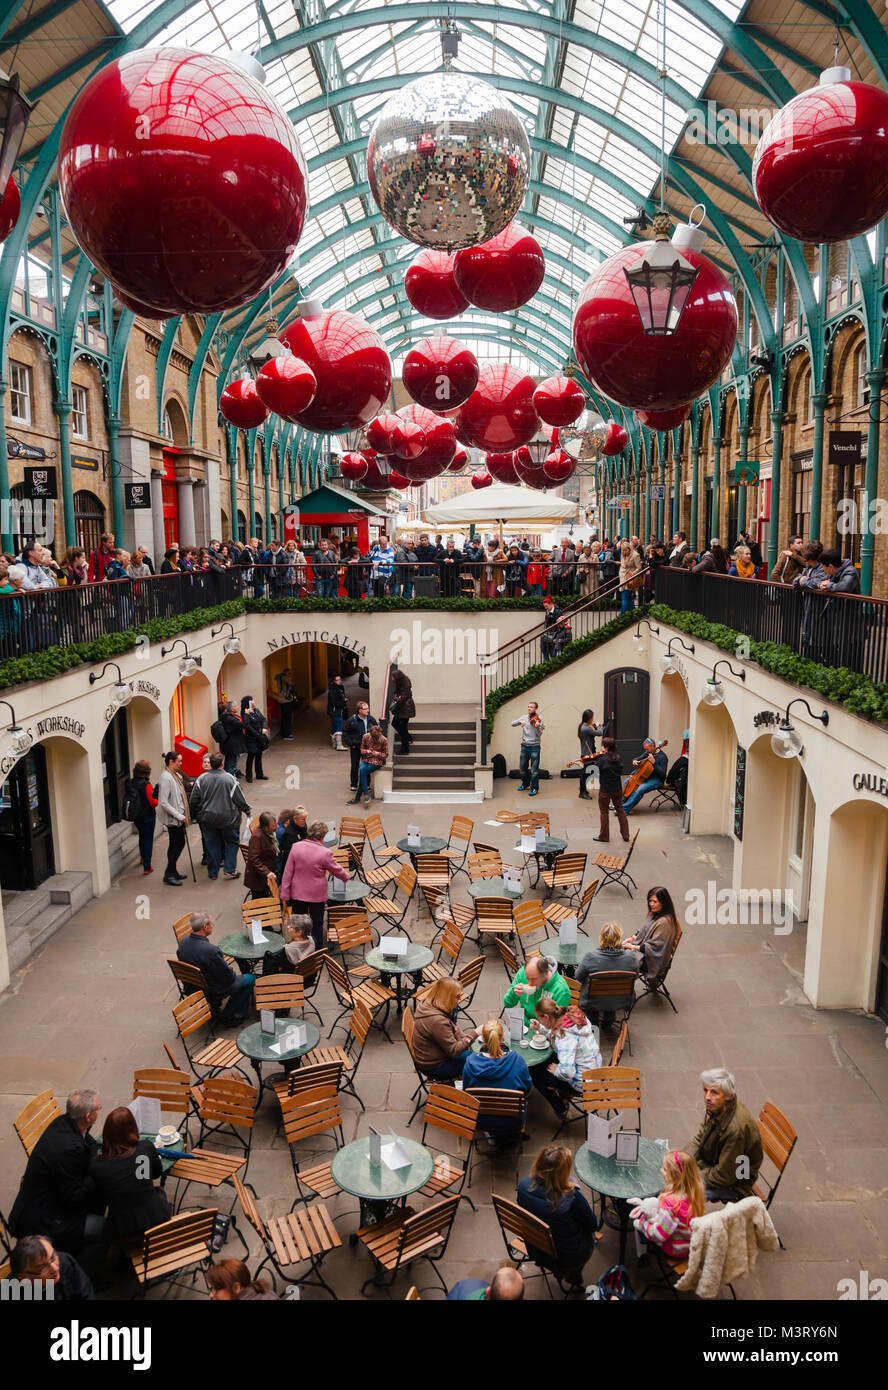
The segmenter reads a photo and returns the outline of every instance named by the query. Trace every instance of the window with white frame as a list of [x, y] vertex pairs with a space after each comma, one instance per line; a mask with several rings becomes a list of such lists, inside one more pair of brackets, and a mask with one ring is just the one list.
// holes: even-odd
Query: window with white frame
[[89, 439], [89, 394], [88, 389], [82, 386], [74, 385], [72, 389], [72, 436], [82, 439]]
[[10, 362], [10, 404], [11, 418], [16, 421], [30, 425], [32, 421], [32, 398], [31, 369], [24, 365]]
[[867, 363], [865, 343], [861, 343], [854, 354], [854, 371], [856, 386], [856, 406], [861, 409], [869, 404], [870, 396], [870, 388], [866, 380]]

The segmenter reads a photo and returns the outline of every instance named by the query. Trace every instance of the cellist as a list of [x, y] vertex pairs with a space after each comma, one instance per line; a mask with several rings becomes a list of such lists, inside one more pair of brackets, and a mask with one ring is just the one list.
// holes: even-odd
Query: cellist
[[[640, 770], [632, 775], [624, 788], [624, 798], [623, 807], [626, 813], [630, 813], [644, 795], [651, 791], [660, 789], [664, 786], [668, 765], [667, 755], [661, 751], [666, 742], [658, 746], [651, 737], [644, 739], [642, 756], [634, 761], [632, 766]], [[637, 781], [638, 777], [642, 777], [640, 784], [636, 785], [627, 798], [626, 791], [630, 784]]]

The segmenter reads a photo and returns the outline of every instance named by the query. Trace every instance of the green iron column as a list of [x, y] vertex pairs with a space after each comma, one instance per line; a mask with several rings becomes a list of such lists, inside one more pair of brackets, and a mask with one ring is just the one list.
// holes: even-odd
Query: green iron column
[[112, 501], [112, 529], [116, 537], [122, 540], [124, 523], [123, 490], [119, 457], [119, 434], [121, 418], [109, 413], [108, 422], [109, 446]]
[[713, 477], [711, 509], [709, 519], [709, 534], [703, 538], [707, 546], [710, 540], [715, 537], [721, 538], [719, 527], [721, 479], [721, 423], [720, 418], [717, 424], [713, 418]]
[[633, 469], [633, 514], [632, 530], [635, 535], [640, 535], [640, 482], [639, 471], [636, 465]]
[[881, 396], [885, 380], [885, 369], [881, 366], [866, 372], [866, 380], [870, 393], [868, 419], [867, 452], [864, 498], [865, 504], [865, 515], [860, 521], [862, 532], [861, 557], [861, 592], [868, 594], [872, 593], [874, 563], [874, 535], [869, 525], [869, 509], [875, 497], [878, 485], [878, 464]]
[[770, 502], [770, 514], [768, 538], [768, 569], [769, 575], [776, 562], [781, 543], [779, 532], [780, 520], [780, 493], [782, 450], [782, 433], [783, 413], [781, 408], [772, 410], [770, 417], [772, 426], [772, 468]]
[[668, 434], [659, 431], [656, 436], [657, 442], [658, 470], [659, 484], [663, 490], [663, 497], [657, 501], [657, 535], [663, 536], [667, 510], [666, 495], [666, 458], [668, 451]]
[[[0, 380], [0, 503], [9, 503], [10, 493], [5, 412], [5, 399], [9, 384], [4, 380]], [[7, 505], [5, 513], [2, 518], [2, 534], [0, 538], [4, 551], [12, 554], [13, 542], [11, 516], [11, 509]]]
[[230, 540], [238, 540], [238, 500], [237, 483], [238, 461], [238, 439], [237, 432], [229, 426], [226, 431], [228, 447], [229, 475]]
[[812, 395], [814, 418], [811, 507], [811, 537], [817, 538], [821, 537], [822, 472], [823, 460], [825, 409], [829, 395], [821, 390]]
[[246, 529], [246, 538], [247, 542], [254, 535], [255, 525], [255, 461], [250, 450], [247, 460], [248, 488], [248, 513]]
[[673, 534], [681, 525], [681, 499], [682, 477], [681, 454], [681, 427], [671, 433], [671, 448], [674, 473], [672, 517], [671, 524]]
[[649, 452], [646, 450], [644, 461], [644, 485], [645, 489], [644, 510], [644, 537], [646, 542], [651, 533], [651, 487], [652, 479]]
[[271, 507], [270, 460], [266, 455], [263, 459], [264, 510], [264, 527], [265, 535], [264, 542], [267, 547], [272, 537], [271, 518]]
[[[738, 534], [746, 529], [747, 486], [742, 482], [737, 483], [737, 528]], [[748, 425], [739, 428], [739, 448], [736, 473], [735, 477], [739, 475], [748, 458], [748, 442], [749, 432]], [[730, 545], [730, 536], [727, 541]]]
[[59, 422], [60, 457], [62, 478], [64, 529], [64, 547], [76, 545], [76, 539], [73, 500], [73, 488], [69, 425], [72, 405], [70, 401], [58, 399], [53, 405]]

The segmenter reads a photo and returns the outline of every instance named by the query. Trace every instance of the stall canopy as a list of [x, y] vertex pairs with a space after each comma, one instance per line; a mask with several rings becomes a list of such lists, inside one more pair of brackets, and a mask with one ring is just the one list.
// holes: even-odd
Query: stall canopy
[[310, 526], [320, 527], [333, 525], [346, 526], [356, 526], [358, 545], [363, 555], [369, 551], [369, 523], [375, 519], [383, 528], [392, 520], [387, 513], [354, 494], [327, 483], [319, 488], [303, 496], [295, 507], [286, 509], [284, 515], [284, 540], [296, 539], [299, 527]]
[[542, 526], [575, 519], [578, 511], [577, 503], [529, 488], [503, 485], [495, 486], [451, 498], [424, 511], [423, 522], [430, 526], [445, 526], [466, 523], [521, 527]]

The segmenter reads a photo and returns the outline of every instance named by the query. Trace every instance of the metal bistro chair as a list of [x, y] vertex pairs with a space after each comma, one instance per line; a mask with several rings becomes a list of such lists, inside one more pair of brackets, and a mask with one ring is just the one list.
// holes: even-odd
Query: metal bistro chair
[[415, 1021], [411, 1007], [408, 1003], [401, 1017], [401, 1030], [417, 1080], [417, 1086], [409, 1099], [415, 1104], [407, 1124], [409, 1128], [423, 1104], [424, 1099], [428, 1098], [433, 1083], [427, 1075], [421, 1069], [416, 1058], [414, 1040]]
[[470, 1012], [481, 975], [487, 958], [482, 954], [465, 963], [457, 972], [457, 977], [462, 991], [457, 1006], [457, 1015], [464, 1014], [473, 1027], [476, 1026]]
[[[366, 964], [364, 958], [367, 948], [372, 949], [376, 943], [367, 912], [355, 911], [350, 915], [339, 918], [337, 922], [337, 943], [343, 965], [347, 971], [350, 979], [378, 979], [380, 973], [375, 968]], [[354, 952], [359, 953], [359, 961], [348, 961], [347, 956]]]
[[[479, 1103], [479, 1111], [476, 1134], [485, 1133], [484, 1126], [485, 1117], [512, 1120], [519, 1151], [520, 1144], [524, 1142], [528, 1098], [523, 1091], [494, 1087], [482, 1087], [464, 1088], [464, 1094], [475, 1098]], [[471, 1188], [474, 1168], [487, 1155], [480, 1155], [476, 1152], [475, 1162], [469, 1173], [468, 1184]]]
[[181, 1117], [181, 1126], [184, 1130], [187, 1143], [187, 1127], [193, 1102], [192, 1081], [189, 1073], [177, 1067], [171, 1068], [142, 1068], [133, 1072], [133, 1100], [142, 1097], [158, 1100], [162, 1115], [171, 1114]]
[[450, 860], [443, 854], [425, 854], [416, 856], [416, 864], [417, 880], [421, 891], [430, 890], [437, 890], [449, 894], [451, 867]]
[[376, 895], [365, 898], [362, 905], [365, 911], [371, 916], [379, 916], [383, 918], [386, 932], [393, 930], [401, 930], [410, 939], [403, 924], [407, 916], [417, 883], [417, 875], [412, 865], [406, 862], [401, 867], [394, 883], [394, 890], [391, 897]]
[[[798, 1138], [796, 1131], [783, 1113], [770, 1102], [765, 1102], [758, 1117], [758, 1125], [763, 1147], [763, 1156], [776, 1168], [776, 1176], [771, 1182], [760, 1168], [752, 1193], [764, 1202], [766, 1209], [770, 1209], [772, 1202]], [[780, 1246], [785, 1249], [782, 1241], [778, 1235]]]
[[377, 813], [366, 817], [366, 839], [369, 844], [374, 862], [378, 867], [392, 859], [401, 859], [404, 853], [397, 845], [389, 845], [381, 818]]
[[[552, 1295], [549, 1279], [550, 1274], [554, 1277], [562, 1293], [566, 1296], [570, 1290], [564, 1288], [562, 1277], [557, 1270], [557, 1252], [551, 1228], [547, 1222], [533, 1215], [511, 1200], [492, 1193], [491, 1198], [498, 1220], [508, 1256], [519, 1269], [526, 1263], [535, 1263], [551, 1297]], [[548, 1263], [543, 1264], [536, 1257], [529, 1254], [530, 1247], [539, 1252]]]
[[656, 994], [661, 994], [667, 1001], [675, 1014], [678, 1012], [677, 1008], [666, 985], [666, 979], [671, 969], [683, 933], [681, 924], [676, 921], [677, 931], [662, 975], [659, 980], [654, 983], [650, 983], [640, 976], [642, 987], [637, 1002], [649, 995]]
[[571, 901], [575, 911], [578, 907], [588, 856], [584, 853], [564, 853], [556, 861], [552, 869], [544, 869], [540, 876], [547, 889], [547, 897], [551, 897], [555, 892], [565, 894]]
[[455, 1195], [446, 1197], [416, 1214], [408, 1214], [409, 1208], [383, 1222], [360, 1228], [356, 1237], [370, 1252], [378, 1271], [363, 1283], [362, 1294], [370, 1283], [380, 1283], [388, 1297], [398, 1274], [419, 1259], [427, 1260], [445, 1292], [447, 1286], [437, 1266], [444, 1257], [460, 1198]]
[[363, 817], [355, 816], [343, 816], [340, 821], [339, 830], [339, 846], [348, 845], [354, 847], [359, 867], [363, 858], [363, 851], [368, 829], [367, 822]]
[[249, 932], [251, 923], [255, 918], [262, 923], [263, 931], [269, 930], [282, 935], [283, 923], [283, 916], [286, 909], [279, 896], [273, 895], [257, 899], [250, 899], [241, 904], [242, 925], [245, 932]]
[[[175, 1005], [172, 1010], [174, 1021], [191, 1069], [197, 1078], [223, 1070], [236, 1069], [248, 1080], [242, 1066], [248, 1060], [240, 1051], [233, 1040], [212, 1037], [213, 1017], [208, 1003], [202, 991], [196, 991]], [[188, 1039], [203, 1028], [207, 1028], [207, 1037], [198, 1051], [192, 1052], [189, 1048]]]
[[542, 903], [538, 900], [532, 899], [527, 901], [514, 904], [512, 909], [516, 937], [523, 956], [526, 961], [527, 953], [526, 938], [538, 931], [543, 933], [544, 937], [548, 935], [549, 929]]
[[323, 1022], [321, 1014], [313, 1002], [313, 997], [317, 992], [323, 973], [323, 969], [326, 958], [326, 950], [316, 950], [303, 957], [301, 961], [295, 966], [294, 973], [301, 979], [303, 987], [303, 1007], [309, 1009], [318, 1020], [320, 1026]]
[[[320, 1267], [328, 1252], [341, 1246], [341, 1240], [325, 1204], [320, 1202], [283, 1216], [262, 1220], [256, 1199], [235, 1176], [234, 1182], [243, 1216], [259, 1237], [265, 1252], [265, 1257], [256, 1270], [256, 1278], [267, 1264], [271, 1264], [284, 1282], [323, 1288], [336, 1301], [337, 1295], [320, 1273]], [[285, 1269], [305, 1263], [309, 1264], [308, 1272], [300, 1277], [285, 1273]]]
[[[503, 873], [502, 858], [499, 851], [486, 847], [483, 852], [476, 852], [467, 856], [466, 863], [467, 874], [470, 882], [475, 882], [481, 879], [493, 877], [501, 877]], [[477, 841], [475, 847], [477, 851]]]
[[[318, 1064], [329, 1063], [340, 1064], [343, 1070], [338, 1084], [355, 1098], [363, 1111], [365, 1106], [355, 1087], [355, 1079], [371, 1024], [371, 1014], [357, 1001], [348, 1019], [347, 1025], [337, 1025], [347, 1028], [347, 1037], [343, 1044], [330, 1047], [320, 1047], [313, 1050], [312, 1059]], [[291, 1078], [297, 1073], [290, 1073]]]
[[594, 856], [591, 864], [602, 871], [603, 877], [602, 889], [612, 883], [623, 887], [631, 900], [632, 894], [629, 884], [637, 891], [637, 884], [628, 871], [628, 865], [631, 859], [639, 834], [637, 829], [629, 844], [629, 848], [624, 856], [619, 856], [601, 853]]
[[317, 1136], [325, 1135], [331, 1137], [334, 1152], [343, 1146], [343, 1123], [338, 1088], [334, 1080], [315, 1085], [311, 1090], [298, 1092], [292, 1097], [280, 1097], [281, 1115], [290, 1154], [297, 1193], [290, 1210], [309, 1200], [303, 1189], [324, 1198], [340, 1192], [331, 1175], [332, 1157], [325, 1157], [322, 1150], [314, 1149], [310, 1158], [302, 1165], [295, 1147]]
[[[634, 991], [638, 976], [634, 971], [603, 971], [588, 975], [584, 983], [586, 1002], [585, 1009], [589, 1014], [600, 1013], [614, 1014], [614, 1021], [627, 1026], [627, 1042], [628, 1040], [628, 1022], [635, 1003]], [[619, 1008], [614, 1008], [612, 1000], [628, 997], [629, 1003]], [[628, 1041], [628, 1049], [631, 1054], [631, 1041]]]
[[304, 994], [303, 981], [300, 975], [293, 973], [285, 973], [257, 977], [254, 988], [254, 997], [256, 1010], [290, 1011], [297, 1008], [302, 1014], [304, 1008]]
[[578, 931], [582, 928], [590, 909], [592, 901], [598, 888], [600, 880], [595, 878], [584, 889], [576, 906], [572, 907], [562, 903], [550, 901], [542, 903], [542, 911], [547, 923], [557, 926], [569, 917], [576, 915], [577, 919]]
[[465, 816], [454, 815], [451, 822], [448, 843], [442, 854], [450, 861], [452, 876], [465, 872], [465, 864], [474, 828], [474, 822]]
[[212, 1242], [218, 1209], [208, 1209], [181, 1213], [145, 1232], [141, 1246], [128, 1252], [139, 1286], [138, 1293], [143, 1296], [149, 1287], [162, 1283], [180, 1284], [183, 1288], [189, 1286], [176, 1276], [188, 1269], [192, 1270], [190, 1282], [192, 1286], [201, 1268], [205, 1271], [213, 1257]]
[[485, 938], [495, 939], [499, 936], [511, 937], [514, 933], [513, 906], [511, 900], [496, 898], [477, 898], [476, 903], [476, 929], [478, 942], [482, 944]]
[[[352, 1011], [357, 1004], [363, 1006], [370, 1015], [373, 1025], [381, 1029], [388, 1042], [392, 1041], [385, 1029], [390, 1005], [396, 997], [395, 992], [377, 980], [367, 979], [356, 985], [352, 985], [347, 971], [341, 963], [328, 955], [325, 962], [328, 976], [341, 1010], [328, 1031], [328, 1039], [345, 1013]], [[383, 1007], [386, 1013], [381, 1024], [376, 1021], [376, 1016]]]
[[[422, 969], [423, 988], [418, 993], [419, 998], [437, 981], [450, 975], [457, 962], [465, 940], [465, 933], [451, 922], [447, 922], [444, 927], [439, 944], [437, 960]], [[441, 959], [446, 955], [449, 959], [449, 970]]]
[[476, 1206], [463, 1190], [472, 1165], [477, 1122], [480, 1106], [477, 1098], [452, 1086], [434, 1083], [428, 1087], [428, 1097], [423, 1117], [422, 1145], [426, 1145], [427, 1132], [431, 1129], [456, 1137], [460, 1144], [466, 1143], [465, 1163], [461, 1163], [448, 1151], [436, 1151], [433, 1175], [420, 1190], [422, 1195], [436, 1197], [455, 1188], [455, 1195], [464, 1197], [474, 1211]]

